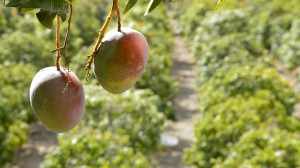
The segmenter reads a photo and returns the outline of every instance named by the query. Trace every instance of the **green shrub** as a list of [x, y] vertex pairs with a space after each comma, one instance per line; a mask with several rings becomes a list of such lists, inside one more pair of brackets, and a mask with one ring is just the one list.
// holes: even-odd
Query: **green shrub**
[[54, 65], [54, 61], [55, 55], [51, 54], [50, 50], [52, 49], [51, 44], [55, 44], [48, 41], [46, 40], [38, 37], [37, 35], [25, 33], [17, 30], [12, 33], [8, 34], [4, 34], [1, 36], [0, 47], [1, 45], [0, 56], [0, 61], [3, 62], [8, 61], [35, 65], [38, 69], [40, 69], [46, 66]]
[[[197, 60], [198, 74], [198, 84], [202, 84], [209, 80], [221, 67], [225, 71], [229, 70], [233, 66], [242, 66], [255, 61], [264, 55], [265, 51], [260, 42], [256, 41], [254, 36], [250, 36], [246, 33], [232, 33], [234, 34], [227, 35], [216, 39], [212, 39], [202, 44], [202, 40], [196, 40], [194, 44], [198, 47], [193, 50], [195, 56]], [[200, 32], [199, 37], [202, 36]]]
[[[165, 9], [163, 8], [157, 10], [157, 14], [147, 16], [143, 18], [143, 12], [142, 8], [148, 7], [144, 4], [137, 6], [124, 16], [122, 20], [122, 25], [126, 27], [130, 27], [139, 31], [146, 37], [150, 48], [149, 59], [146, 68], [141, 77], [138, 81], [135, 86], [138, 89], [151, 89], [162, 100], [158, 102], [159, 110], [160, 111], [170, 118], [175, 118], [175, 112], [173, 108], [173, 100], [177, 92], [178, 88], [178, 83], [175, 79], [170, 77], [169, 74], [171, 70], [173, 64], [171, 54], [173, 47], [173, 32], [168, 22], [165, 18], [166, 16]], [[71, 60], [71, 69], [74, 68], [80, 78], [84, 78], [85, 74], [84, 70], [86, 63], [84, 60], [86, 53], [91, 53], [93, 49], [93, 45], [89, 46], [90, 47], [84, 46]], [[118, 23], [112, 22], [110, 28], [116, 28]], [[119, 2], [122, 4], [123, 2]]]
[[193, 164], [199, 167], [211, 167], [225, 159], [231, 149], [239, 140], [243, 133], [249, 130], [255, 129], [260, 126], [264, 122], [270, 122], [274, 125], [281, 127], [290, 131], [297, 131], [300, 127], [299, 121], [294, 118], [289, 117], [281, 104], [273, 100], [267, 100], [271, 94], [267, 92], [262, 92], [258, 94], [266, 95], [260, 98], [254, 97], [246, 100], [240, 97], [234, 98], [215, 106], [208, 111], [208, 114], [203, 117], [196, 126], [195, 135], [197, 140], [189, 150], [187, 150], [185, 155], [187, 163]]
[[270, 123], [286, 130], [296, 132], [300, 129], [300, 122], [296, 119], [290, 116], [284, 106], [276, 98], [270, 90], [260, 90], [250, 97], [246, 98], [240, 95], [233, 98], [229, 98], [225, 101], [211, 107], [206, 111], [201, 119], [197, 123], [195, 127], [195, 135], [196, 139], [191, 148], [188, 149], [185, 154], [185, 159], [187, 163], [196, 165], [199, 167], [212, 167], [216, 164], [225, 160], [230, 150], [239, 140], [244, 133], [250, 130], [257, 129], [262, 123]]
[[215, 167], [223, 168], [242, 167], [300, 167], [300, 162], [299, 160], [300, 156], [300, 135], [279, 129], [271, 125], [263, 127], [257, 130], [252, 130], [244, 134], [237, 143], [233, 146], [228, 155], [223, 163], [219, 164]]
[[296, 68], [300, 65], [300, 25], [300, 19], [296, 20], [293, 20], [290, 31], [285, 33], [282, 38], [281, 46], [278, 48], [277, 53], [281, 60], [284, 66], [291, 70], [295, 69]]
[[202, 104], [201, 108], [204, 112], [214, 105], [223, 102], [229, 98], [231, 98], [242, 95], [242, 96], [247, 98], [252, 96], [261, 90], [269, 90], [275, 97], [285, 108], [290, 115], [293, 111], [294, 106], [298, 99], [296, 97], [289, 83], [281, 78], [277, 71], [271, 68], [267, 68], [263, 66], [253, 65], [246, 65], [243, 67], [234, 67], [228, 71], [220, 71], [215, 74], [208, 82], [200, 86], [199, 90], [200, 96], [199, 94], [200, 101]]
[[[299, 2], [293, 0], [285, 2], [279, 0], [267, 1], [260, 0], [256, 1], [230, 1], [216, 11], [212, 11], [210, 2], [187, 1], [184, 6], [193, 6], [189, 12], [184, 13], [182, 18], [184, 34], [187, 38], [189, 48], [197, 60], [200, 107], [201, 117], [195, 126], [195, 141], [192, 146], [185, 151], [184, 160], [187, 164], [191, 164], [200, 167], [299, 167], [299, 150], [297, 146], [299, 137], [297, 133], [300, 127], [300, 121], [290, 116], [298, 99], [289, 83], [283, 80], [274, 68], [274, 58], [279, 58], [287, 68], [294, 69], [299, 64], [297, 60], [299, 54], [297, 45], [299, 40], [299, 24], [295, 16], [299, 15]], [[264, 139], [263, 145], [256, 141], [256, 137]], [[208, 8], [204, 4], [208, 2]], [[191, 24], [192, 29], [188, 29]]]
[[224, 161], [233, 146], [238, 142], [245, 132], [258, 128], [263, 124], [270, 123], [283, 130], [293, 132], [297, 132], [300, 128], [300, 122], [291, 116], [295, 104], [298, 100], [289, 83], [281, 78], [276, 70], [268, 68], [263, 65], [249, 65], [242, 67], [233, 67], [227, 71], [220, 70], [208, 81], [199, 87], [199, 95], [201, 106], [202, 117], [197, 123], [195, 129], [195, 136], [196, 140], [191, 147], [185, 153], [185, 162], [200, 167], [213, 167]]
[[144, 13], [147, 3], [142, 3], [141, 5], [134, 8], [125, 15], [123, 25], [128, 25], [133, 28], [139, 30], [146, 37], [149, 44], [150, 50], [149, 59], [145, 71], [136, 85], [136, 88], [141, 89], [149, 88], [156, 94], [160, 97], [161, 101], [159, 108], [168, 118], [175, 119], [175, 112], [173, 108], [173, 100], [178, 90], [178, 83], [175, 79], [170, 77], [169, 74], [171, 70], [173, 64], [172, 60], [171, 55], [173, 48], [173, 31], [167, 19], [166, 10], [164, 7], [160, 7], [157, 9], [155, 14], [152, 14], [145, 17], [141, 17]]
[[139, 151], [148, 152], [153, 150], [158, 147], [160, 140], [160, 135], [164, 128], [163, 125], [163, 114], [158, 111], [157, 106], [159, 103], [160, 99], [149, 90], [131, 90], [119, 95], [113, 95], [106, 92], [98, 86], [89, 85], [85, 87], [86, 97], [86, 113], [82, 122], [81, 122], [83, 127], [92, 127], [103, 131], [110, 130], [112, 133], [129, 137], [130, 146]]
[[50, 151], [46, 156], [42, 167], [47, 168], [56, 168], [75, 167], [90, 168], [94, 167], [109, 168], [148, 168], [152, 167], [150, 163], [147, 158], [140, 152], [135, 150], [129, 146], [129, 136], [119, 136], [118, 134], [114, 134], [110, 132], [98, 130], [98, 129], [85, 128], [76, 130], [69, 134], [64, 134], [59, 137], [59, 147], [53, 147]]
[[4, 165], [7, 162], [12, 160], [14, 156], [16, 150], [25, 142], [27, 138], [28, 126], [27, 122], [32, 121], [33, 117], [30, 106], [29, 101], [29, 87], [33, 76], [36, 71], [34, 67], [30, 65], [11, 63], [7, 61], [0, 65], [0, 84], [1, 88], [0, 99], [0, 139], [0, 167]]

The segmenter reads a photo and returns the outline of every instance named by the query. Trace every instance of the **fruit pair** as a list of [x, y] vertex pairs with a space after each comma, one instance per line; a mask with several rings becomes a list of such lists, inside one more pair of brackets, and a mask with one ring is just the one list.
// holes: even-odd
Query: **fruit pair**
[[[34, 112], [43, 124], [49, 129], [56, 132], [66, 132], [74, 128], [79, 123], [83, 116], [85, 109], [85, 100], [83, 87], [80, 81], [74, 73], [62, 68], [58, 71], [56, 67], [47, 67], [37, 73], [32, 82], [30, 89], [30, 102]], [[131, 87], [140, 77], [146, 65], [148, 59], [149, 49], [146, 39], [141, 33], [129, 28], [121, 28], [122, 31], [114, 30], [107, 33], [97, 51], [94, 61], [94, 73], [97, 79], [103, 88], [112, 93], [122, 93]]]

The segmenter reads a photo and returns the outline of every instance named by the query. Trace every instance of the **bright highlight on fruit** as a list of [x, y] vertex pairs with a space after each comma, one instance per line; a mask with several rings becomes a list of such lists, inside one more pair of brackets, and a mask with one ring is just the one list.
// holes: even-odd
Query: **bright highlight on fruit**
[[61, 67], [59, 72], [56, 67], [48, 67], [41, 70], [36, 74], [31, 84], [30, 91], [30, 101], [32, 109], [39, 119], [48, 129], [58, 133], [70, 131], [72, 129], [80, 122], [83, 116], [85, 109], [85, 98], [83, 86], [77, 76], [72, 72], [65, 69]]
[[146, 38], [139, 32], [135, 30], [128, 28], [122, 27], [120, 32], [116, 29], [111, 31], [107, 33], [103, 39], [101, 44], [98, 49], [94, 61], [94, 65], [93, 69], [96, 77], [102, 87], [109, 92], [117, 94], [125, 91], [135, 84], [140, 77], [146, 65], [148, 60], [149, 50], [148, 44]]

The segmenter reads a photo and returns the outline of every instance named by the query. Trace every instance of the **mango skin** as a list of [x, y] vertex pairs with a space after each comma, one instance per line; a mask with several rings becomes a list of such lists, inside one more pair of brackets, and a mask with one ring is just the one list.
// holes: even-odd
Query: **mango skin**
[[30, 91], [30, 100], [31, 106], [34, 112], [38, 118], [43, 124], [46, 127], [50, 130], [59, 133], [70, 131], [72, 129], [80, 122], [84, 114], [85, 108], [85, 96], [83, 87], [79, 79], [73, 72], [69, 72], [69, 77], [68, 74], [68, 70], [62, 68], [59, 72], [56, 67], [48, 67], [39, 71], [35, 76], [31, 84]]
[[109, 32], [103, 38], [102, 42], [97, 51], [94, 60], [94, 64], [93, 68], [94, 72], [96, 78], [104, 89], [111, 93], [118, 94], [128, 90], [131, 86], [135, 84], [140, 77], [147, 63], [148, 59], [149, 51], [149, 47], [146, 38], [142, 34], [135, 30], [128, 28], [122, 27], [120, 32], [116, 29]]

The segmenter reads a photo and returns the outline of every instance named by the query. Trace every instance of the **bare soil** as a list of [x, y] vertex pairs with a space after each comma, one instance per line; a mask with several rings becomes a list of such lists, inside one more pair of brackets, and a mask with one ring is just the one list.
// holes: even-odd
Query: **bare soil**
[[157, 162], [157, 168], [189, 168], [183, 165], [182, 160], [184, 149], [190, 146], [193, 140], [194, 125], [196, 118], [196, 114], [199, 108], [197, 97], [196, 70], [195, 62], [193, 57], [188, 51], [185, 45], [183, 38], [179, 36], [175, 36], [174, 43], [174, 50], [172, 56], [174, 63], [173, 69], [170, 76], [176, 77], [180, 81], [180, 85], [179, 92], [176, 97], [174, 101], [174, 107], [176, 111], [176, 121], [172, 121], [168, 120], [167, 123], [168, 126], [166, 131], [164, 133], [165, 136], [170, 136], [178, 139], [179, 141], [178, 145], [174, 146], [168, 146], [154, 154]]
[[45, 127], [38, 123], [37, 123], [30, 126], [29, 135], [27, 141], [18, 152], [13, 162], [5, 166], [5, 168], [38, 168], [43, 161], [46, 154], [51, 146], [56, 145], [58, 144], [57, 139], [57, 134], [47, 130], [46, 129]]

